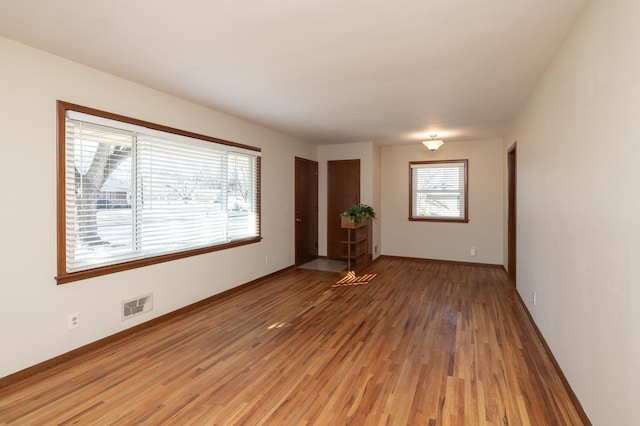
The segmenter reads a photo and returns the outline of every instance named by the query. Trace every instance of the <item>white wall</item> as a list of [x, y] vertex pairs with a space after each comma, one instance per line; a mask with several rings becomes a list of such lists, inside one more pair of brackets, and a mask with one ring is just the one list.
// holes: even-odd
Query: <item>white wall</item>
[[[380, 147], [370, 142], [359, 143], [318, 146], [319, 180], [319, 256], [327, 256], [327, 161], [360, 159], [360, 202], [372, 206], [378, 215], [381, 210], [380, 204], [380, 164], [379, 157]], [[382, 219], [378, 218], [374, 223], [372, 239], [372, 247], [380, 246], [380, 230]], [[373, 254], [374, 259], [380, 255], [380, 250]]]
[[[455, 261], [496, 264], [503, 264], [503, 176], [502, 139], [491, 140], [445, 143], [437, 152], [430, 152], [421, 143], [399, 146], [386, 146], [382, 148], [382, 209], [384, 216], [382, 231], [382, 254], [389, 255]], [[409, 161], [447, 160], [451, 159], [468, 159], [469, 199], [469, 223], [454, 223], [409, 221]], [[477, 257], [471, 257], [469, 249], [473, 246], [477, 248]]]
[[[0, 37], [0, 94], [0, 137], [4, 161], [0, 171], [3, 195], [0, 204], [0, 258], [2, 263], [0, 325], [0, 378], [104, 337], [254, 279], [294, 264], [293, 206], [294, 202], [294, 156], [316, 159], [316, 147], [258, 126], [7, 40]], [[262, 148], [262, 213], [263, 241], [259, 243], [58, 286], [55, 281], [56, 266], [56, 104], [57, 99]], [[154, 311], [121, 323], [120, 305], [123, 300], [154, 292]], [[67, 313], [80, 312], [80, 328], [67, 331]]]
[[[517, 287], [591, 421], [597, 425], [640, 425], [640, 414], [636, 408], [640, 399], [640, 202], [640, 43], [640, 2], [633, 0], [592, 0], [536, 88], [505, 140], [504, 150], [517, 140], [518, 180], [518, 244]], [[532, 303], [532, 292], [537, 292], [537, 306]]]

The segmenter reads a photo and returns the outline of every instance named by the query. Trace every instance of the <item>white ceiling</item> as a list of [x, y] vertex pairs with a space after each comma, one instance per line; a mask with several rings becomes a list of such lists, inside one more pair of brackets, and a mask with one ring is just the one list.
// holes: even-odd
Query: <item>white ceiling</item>
[[406, 143], [423, 139], [432, 132], [447, 140], [468, 140], [502, 137], [588, 0], [177, 0], [0, 0], [0, 35], [210, 107], [236, 115], [302, 139], [319, 143], [377, 142], [383, 144]]

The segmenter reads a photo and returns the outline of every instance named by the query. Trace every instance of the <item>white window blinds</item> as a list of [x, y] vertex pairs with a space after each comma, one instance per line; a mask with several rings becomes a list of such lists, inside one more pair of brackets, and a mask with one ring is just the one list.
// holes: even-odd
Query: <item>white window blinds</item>
[[467, 180], [467, 160], [451, 161], [417, 162], [410, 163], [411, 183], [411, 206], [410, 219], [417, 220], [446, 220], [455, 221], [467, 219], [467, 192], [466, 188]]
[[67, 110], [65, 121], [65, 272], [70, 273], [164, 255], [231, 243], [259, 237], [259, 152], [135, 125]]

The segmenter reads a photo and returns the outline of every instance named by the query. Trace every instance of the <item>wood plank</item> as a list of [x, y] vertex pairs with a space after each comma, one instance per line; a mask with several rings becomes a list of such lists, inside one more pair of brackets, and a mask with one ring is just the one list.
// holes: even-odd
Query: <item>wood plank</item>
[[384, 257], [371, 264], [366, 272], [378, 275], [372, 281], [360, 286], [333, 286], [340, 274], [296, 268], [268, 279], [247, 291], [232, 293], [196, 310], [85, 354], [49, 371], [0, 390], [0, 424], [421, 424], [508, 424], [535, 425], [584, 424], [503, 270], [499, 268]]

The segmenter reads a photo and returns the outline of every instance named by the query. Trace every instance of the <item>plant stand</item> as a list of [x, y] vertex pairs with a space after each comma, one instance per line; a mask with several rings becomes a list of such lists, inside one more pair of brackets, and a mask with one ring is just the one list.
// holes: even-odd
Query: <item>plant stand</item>
[[341, 242], [346, 245], [346, 255], [344, 255], [348, 262], [348, 271], [352, 271], [352, 263], [359, 265], [368, 263], [369, 257], [369, 222], [368, 218], [357, 224], [349, 222], [346, 217], [341, 217], [341, 227], [347, 230], [347, 240]]

